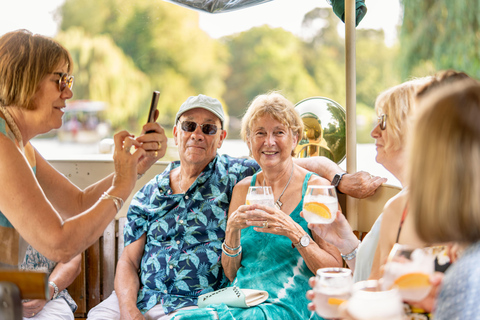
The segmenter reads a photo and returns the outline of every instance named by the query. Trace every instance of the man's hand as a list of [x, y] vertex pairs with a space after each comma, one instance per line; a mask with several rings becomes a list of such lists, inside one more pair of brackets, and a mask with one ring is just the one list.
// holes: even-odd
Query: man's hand
[[31, 300], [24, 302], [23, 303], [23, 316], [26, 318], [30, 318], [41, 312], [47, 302], [46, 300], [34, 299], [36, 300]]
[[135, 305], [130, 307], [128, 306], [120, 306], [120, 320], [143, 320], [147, 319], [144, 316], [136, 306], [137, 305]]
[[360, 171], [352, 174], [345, 174], [342, 178], [338, 187], [341, 192], [353, 197], [361, 199], [369, 197], [373, 195], [379, 186], [386, 182], [388, 180], [382, 177], [374, 176], [364, 171]]

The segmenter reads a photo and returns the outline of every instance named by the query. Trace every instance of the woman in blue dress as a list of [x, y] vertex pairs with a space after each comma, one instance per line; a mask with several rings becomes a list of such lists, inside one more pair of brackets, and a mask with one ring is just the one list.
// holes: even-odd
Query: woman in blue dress
[[[308, 286], [308, 279], [321, 267], [342, 267], [342, 259], [337, 249], [309, 231], [307, 223], [300, 215], [302, 209], [304, 196], [308, 185], [330, 185], [328, 181], [294, 164], [292, 156], [303, 131], [303, 123], [292, 103], [279, 93], [273, 92], [268, 94], [258, 96], [249, 107], [242, 121], [242, 137], [246, 142], [253, 157], [262, 168], [261, 172], [238, 183], [233, 192], [223, 249], [222, 264], [226, 275], [239, 289], [254, 289], [267, 291], [270, 297], [262, 304], [246, 309], [228, 307], [224, 304], [214, 306], [220, 319], [306, 319], [319, 317], [307, 309], [308, 302], [304, 293]], [[244, 205], [249, 186], [271, 186], [274, 194], [275, 208], [259, 205]]]

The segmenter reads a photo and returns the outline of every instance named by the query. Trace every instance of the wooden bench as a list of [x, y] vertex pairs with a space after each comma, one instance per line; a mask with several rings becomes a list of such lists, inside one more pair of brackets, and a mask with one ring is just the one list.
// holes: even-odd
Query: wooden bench
[[89, 310], [108, 297], [114, 289], [114, 278], [116, 266], [118, 259], [121, 255], [124, 246], [123, 235], [123, 228], [126, 221], [126, 217], [122, 217], [117, 220], [113, 220], [104, 232], [102, 237], [82, 254], [82, 269], [79, 275], [75, 280], [68, 288], [70, 294], [79, 307], [75, 313], [75, 318], [85, 319]]
[[[69, 292], [78, 305], [78, 309], [74, 316], [78, 319], [85, 319], [89, 310], [108, 297], [113, 290], [116, 264], [123, 250], [123, 227], [126, 220], [126, 213], [133, 194], [138, 190], [154, 176], [164, 170], [168, 163], [159, 161], [143, 178], [138, 181], [134, 190], [115, 220], [111, 222], [100, 239], [83, 253], [81, 273], [69, 287]], [[356, 221], [356, 224], [352, 226], [360, 240], [365, 236], [389, 199], [401, 190], [396, 186], [384, 185], [378, 189], [375, 195], [367, 199], [357, 200], [357, 217], [352, 217], [347, 210], [344, 210], [349, 220]], [[58, 160], [48, 161], [79, 187], [84, 188], [95, 182], [100, 178], [113, 171], [113, 164], [111, 160], [100, 161]], [[345, 195], [338, 195], [341, 206], [345, 209]]]

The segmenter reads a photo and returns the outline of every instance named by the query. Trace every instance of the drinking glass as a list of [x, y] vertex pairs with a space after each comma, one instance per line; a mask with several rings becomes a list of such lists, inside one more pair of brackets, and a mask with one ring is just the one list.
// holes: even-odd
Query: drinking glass
[[269, 207], [274, 208], [274, 198], [272, 188], [269, 186], [250, 186], [247, 193], [246, 202], [247, 205], [257, 204], [264, 205]]
[[347, 304], [346, 309], [351, 316], [358, 320], [383, 320], [387, 319], [392, 320], [402, 320], [404, 316], [403, 304], [401, 296], [397, 288], [393, 288], [389, 290], [383, 290], [378, 281], [376, 280], [368, 280], [355, 283], [352, 290], [352, 295]]
[[316, 313], [322, 317], [328, 319], [335, 319], [340, 317], [338, 308], [340, 304], [344, 302], [350, 298], [353, 281], [351, 269], [341, 268], [322, 268], [317, 270], [316, 281], [314, 288], [315, 295], [314, 302], [316, 309]]
[[338, 201], [336, 191], [334, 186], [308, 186], [304, 199], [303, 208], [303, 216], [307, 222], [317, 224], [327, 224], [332, 223], [335, 219], [338, 208]]
[[434, 264], [435, 257], [428, 248], [415, 248], [407, 245], [403, 245], [396, 243], [392, 249], [387, 259], [384, 269], [383, 281], [382, 285], [385, 290], [396, 286], [404, 300], [411, 301], [421, 301], [427, 296], [431, 288], [430, 277], [434, 272], [435, 262]]

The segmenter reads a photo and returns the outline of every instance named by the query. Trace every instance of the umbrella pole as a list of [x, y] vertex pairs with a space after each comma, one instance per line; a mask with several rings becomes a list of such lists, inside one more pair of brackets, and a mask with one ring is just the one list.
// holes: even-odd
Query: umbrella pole
[[[345, 29], [346, 75], [346, 143], [347, 147], [346, 154], [346, 168], [348, 173], [356, 173], [356, 167], [356, 37], [355, 33], [356, 17], [356, 0], [345, 0]], [[346, 201], [348, 219], [353, 229], [356, 230], [358, 225], [358, 220], [357, 201], [354, 197], [347, 196]]]

